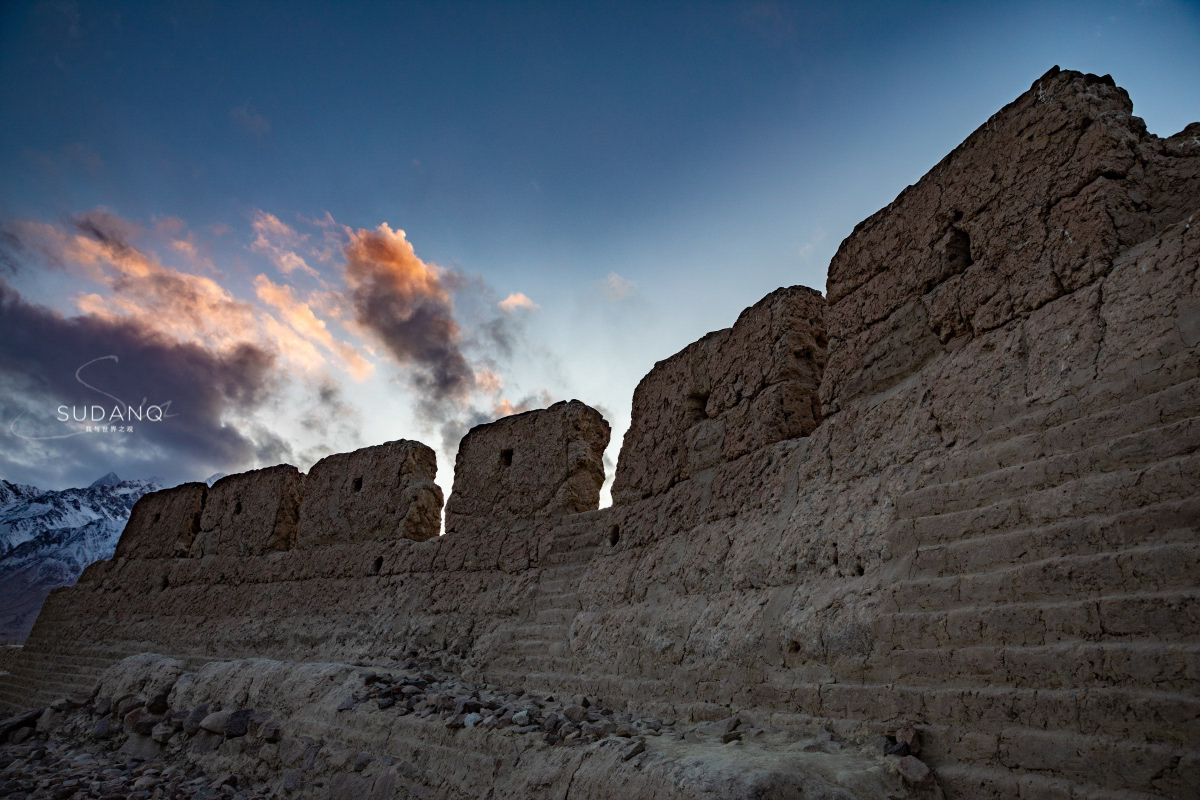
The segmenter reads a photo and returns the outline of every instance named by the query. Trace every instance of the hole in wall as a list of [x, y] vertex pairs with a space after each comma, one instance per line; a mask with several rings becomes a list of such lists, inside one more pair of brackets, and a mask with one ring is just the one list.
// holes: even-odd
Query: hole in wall
[[160, 590], [165, 590], [170, 587], [169, 577], [164, 574], [161, 581], [160, 586]]
[[383, 556], [378, 556], [374, 560], [372, 568], [372, 574], [377, 576], [380, 572], [383, 564]]
[[620, 531], [618, 525], [613, 525], [610, 530], [608, 536], [608, 543], [610, 547], [616, 546], [620, 540]]
[[508, 467], [512, 465], [513, 461], [513, 448], [500, 450], [500, 463], [502, 467]]
[[361, 491], [363, 484], [363, 477], [356, 477], [353, 482], [353, 491], [357, 492]]
[[240, 497], [236, 502], [234, 510], [234, 515], [240, 515], [243, 511], [243, 507]]
[[947, 270], [950, 275], [961, 273], [974, 263], [971, 253], [971, 241], [969, 235], [963, 230], [956, 228], [951, 228], [943, 253]]
[[710, 395], [706, 392], [698, 392], [688, 395], [685, 401], [685, 408], [689, 422], [697, 422], [708, 418], [707, 405]]
[[856, 564], [855, 571], [855, 575], [860, 577], [864, 575], [865, 570], [861, 563]]
[[790, 640], [786, 648], [788, 654], [795, 654], [799, 652], [801, 648], [799, 642], [795, 640]]

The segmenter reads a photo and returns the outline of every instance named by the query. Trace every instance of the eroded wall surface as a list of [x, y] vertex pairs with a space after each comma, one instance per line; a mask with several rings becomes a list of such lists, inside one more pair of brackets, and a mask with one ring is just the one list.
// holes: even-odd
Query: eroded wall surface
[[[413, 655], [430, 656], [479, 680], [589, 695], [685, 719], [718, 718], [737, 710], [781, 727], [870, 734], [903, 719], [916, 722], [947, 797], [1194, 796], [1200, 784], [1200, 232], [1200, 124], [1166, 140], [1148, 134], [1123, 91], [1104, 78], [1052, 70], [844, 241], [831, 265], [827, 305], [806, 289], [780, 290], [747, 311], [733, 328], [709, 336], [657, 366], [638, 389], [610, 509], [583, 511], [567, 502], [537, 514], [500, 516], [490, 525], [464, 490], [461, 530], [421, 542], [394, 519], [425, 520], [411, 530], [428, 532], [432, 491], [418, 474], [426, 505], [387, 501], [387, 533], [366, 533], [334, 511], [306, 537], [305, 507], [333, 509], [359, 476], [343, 469], [314, 492], [316, 469], [304, 479], [297, 538], [291, 547], [197, 548], [206, 494], [195, 486], [143, 498], [113, 560], [91, 566], [76, 587], [53, 592], [0, 698], [12, 707], [80, 687], [117, 658], [146, 650], [194, 661], [243, 657], [381, 663]], [[474, 486], [488, 486], [523, 435], [540, 436], [535, 413], [479, 435], [480, 462], [463, 465]], [[556, 488], [586, 456], [596, 425], [559, 425], [554, 452], [585, 454], [540, 473]]]

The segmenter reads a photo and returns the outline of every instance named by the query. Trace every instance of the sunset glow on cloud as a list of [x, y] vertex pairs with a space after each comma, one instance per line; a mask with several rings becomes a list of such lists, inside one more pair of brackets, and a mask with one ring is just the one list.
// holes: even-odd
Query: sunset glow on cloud
[[284, 321], [299, 335], [318, 344], [331, 355], [336, 356], [340, 365], [359, 381], [373, 373], [374, 365], [349, 344], [335, 339], [324, 321], [318, 318], [309, 305], [296, 299], [294, 290], [291, 286], [274, 283], [264, 275], [260, 274], [255, 279], [256, 294], [261, 301], [276, 309]]
[[[237, 283], [199, 254], [207, 246], [179, 217], [162, 217], [147, 227], [102, 209], [76, 215], [68, 225], [16, 220], [6, 226], [7, 257], [15, 263], [37, 264], [95, 287], [75, 294], [74, 305], [80, 317], [68, 318], [9, 295], [13, 308], [69, 330], [127, 331], [134, 341], [156, 342], [157, 353], [170, 346], [212, 360], [204, 372], [252, 364], [256, 381], [275, 386], [277, 392], [294, 393], [309, 384], [316, 389], [316, 404], [303, 417], [308, 434], [318, 435], [361, 419], [361, 414], [329, 376], [340, 372], [359, 383], [373, 379], [382, 357], [389, 375], [404, 381], [413, 391], [411, 409], [417, 422], [448, 448], [474, 423], [553, 402], [544, 390], [513, 402], [504, 395], [506, 382], [487, 347], [468, 357], [465, 331], [455, 315], [455, 292], [486, 292], [485, 284], [421, 260], [403, 232], [383, 222], [374, 229], [353, 230], [337, 224], [328, 213], [307, 222], [312, 230], [304, 234], [265, 210], [252, 215], [247, 249], [277, 267], [281, 281], [260, 272], [249, 281], [248, 291], [240, 296], [227, 287]], [[307, 449], [266, 433], [268, 423], [260, 419], [269, 405], [264, 394], [239, 392], [227, 403], [213, 402], [210, 414], [214, 423], [244, 429], [245, 455], [271, 453], [297, 461], [326, 454], [321, 445]], [[502, 315], [538, 307], [520, 292], [497, 304], [498, 314], [471, 334], [472, 347], [498, 341], [509, 349], [516, 330]], [[181, 263], [168, 266], [153, 252], [151, 238]], [[306, 264], [299, 251], [319, 254], [325, 275]], [[192, 424], [188, 403], [176, 401], [182, 428]], [[311, 284], [304, 290], [290, 282], [299, 278]], [[270, 446], [253, 443], [265, 434]], [[357, 437], [352, 428], [339, 435]], [[26, 422], [37, 426], [36, 412]], [[211, 232], [225, 238], [230, 231]]]
[[372, 332], [398, 362], [415, 367], [413, 379], [421, 391], [429, 393], [434, 402], [461, 401], [474, 386], [474, 372], [461, 351], [459, 326], [455, 318], [451, 294], [444, 282], [445, 272], [417, 257], [403, 230], [394, 230], [385, 222], [373, 230], [360, 229], [352, 234], [345, 248], [346, 278], [359, 323]]
[[255, 215], [253, 225], [256, 237], [251, 246], [253, 250], [268, 255], [279, 271], [285, 275], [295, 271], [299, 271], [315, 277], [317, 273], [294, 249], [303, 242], [303, 238], [294, 229], [282, 222], [275, 215], [259, 210]]
[[519, 292], [509, 295], [497, 305], [504, 311], [529, 310], [535, 310], [540, 306], [523, 293]]

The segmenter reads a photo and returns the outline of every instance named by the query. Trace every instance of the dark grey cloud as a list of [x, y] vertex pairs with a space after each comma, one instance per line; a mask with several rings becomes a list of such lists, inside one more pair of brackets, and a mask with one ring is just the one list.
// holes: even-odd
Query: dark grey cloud
[[419, 411], [433, 421], [441, 420], [455, 413], [475, 387], [475, 372], [462, 350], [462, 334], [454, 315], [453, 290], [455, 283], [453, 275], [426, 264], [417, 257], [402, 231], [394, 231], [385, 224], [372, 231], [360, 230], [352, 234], [344, 249], [346, 264], [345, 275], [357, 321], [374, 334], [399, 364], [410, 368], [410, 378], [420, 397]]
[[[70, 317], [27, 301], [0, 278], [0, 438], [0, 476], [41, 485], [80, 485], [117, 466], [124, 477], [158, 476], [169, 482], [200, 479], [215, 471], [234, 472], [264, 460], [270, 461], [288, 456], [287, 444], [267, 430], [236, 421], [239, 414], [259, 409], [278, 391], [280, 378], [273, 355], [248, 342], [220, 352], [165, 337], [133, 319], [86, 315]], [[30, 439], [75, 432], [74, 423], [59, 422], [57, 410], [61, 405], [75, 411], [96, 405], [111, 413], [112, 406], [139, 405], [166, 405], [168, 416], [160, 422], [133, 422], [134, 433], [85, 433], [64, 438]], [[76, 371], [87, 364], [80, 376], [89, 386], [77, 381]]]

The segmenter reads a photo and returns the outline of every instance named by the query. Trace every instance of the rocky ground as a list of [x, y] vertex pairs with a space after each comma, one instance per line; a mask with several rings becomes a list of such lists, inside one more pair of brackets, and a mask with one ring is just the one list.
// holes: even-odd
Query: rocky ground
[[[387, 670], [339, 665], [288, 666], [264, 661], [209, 665], [211, 683], [182, 680], [180, 662], [144, 654], [114, 665], [91, 694], [62, 698], [49, 706], [0, 720], [0, 797], [166, 800], [170, 798], [237, 798], [442, 796], [424, 787], [441, 786], [435, 764], [416, 765], [419, 752], [466, 737], [460, 746], [473, 749], [491, 741], [496, 754], [519, 753], [513, 763], [542, 759], [549, 775], [575, 770], [588, 757], [602, 757], [614, 771], [657, 769], [668, 787], [735, 778], [754, 765], [770, 762], [781, 776], [799, 763], [834, 775], [831, 786], [840, 784], [842, 772], [870, 773], [869, 781], [892, 787], [885, 794], [834, 792], [831, 797], [911, 796], [903, 788], [938, 797], [930, 769], [918, 759], [920, 734], [909, 724], [866, 743], [841, 742], [824, 730], [808, 738], [765, 728], [739, 716], [688, 724], [609, 708], [596, 697], [550, 695], [475, 683], [430, 663], [408, 662]], [[238, 675], [262, 686], [304, 693], [294, 679], [314, 678], [324, 693], [304, 719], [325, 731], [342, 727], [374, 731], [374, 737], [343, 745], [309, 736], [294, 707], [268, 710], [238, 689]], [[387, 747], [393, 719], [404, 716], [417, 726], [411, 747]], [[409, 781], [411, 792], [387, 777], [394, 772]]]
[[215, 778], [203, 775], [184, 765], [117, 752], [102, 745], [78, 746], [35, 733], [22, 737], [20, 743], [0, 745], [0, 796], [14, 800], [173, 800], [185, 798], [234, 798], [238, 800], [257, 800], [268, 795], [239, 785], [238, 778], [227, 774]]

